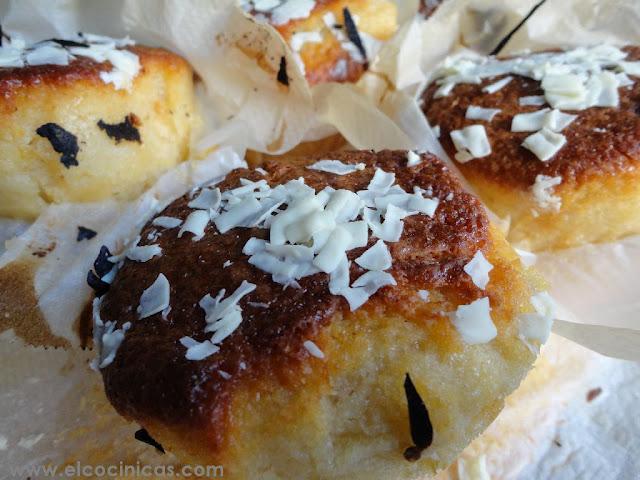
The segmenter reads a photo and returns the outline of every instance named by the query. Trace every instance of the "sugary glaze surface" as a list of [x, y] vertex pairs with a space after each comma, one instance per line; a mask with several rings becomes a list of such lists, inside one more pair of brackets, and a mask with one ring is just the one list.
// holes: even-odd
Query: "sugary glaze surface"
[[[491, 145], [491, 155], [458, 165], [463, 174], [472, 182], [475, 176], [502, 186], [526, 190], [534, 183], [537, 175], [561, 176], [564, 184], [570, 184], [575, 188], [581, 183], [595, 176], [606, 176], [636, 170], [640, 156], [640, 81], [631, 86], [619, 89], [620, 107], [592, 107], [581, 111], [562, 110], [579, 116], [574, 122], [561, 131], [568, 143], [549, 161], [543, 163], [533, 153], [521, 146], [523, 140], [532, 132], [511, 132], [511, 121], [515, 114], [535, 111], [544, 107], [519, 105], [519, 97], [543, 95], [540, 82], [513, 74], [513, 80], [497, 92], [491, 94], [481, 91], [484, 87], [501, 79], [505, 75], [484, 80], [479, 84], [457, 84], [449, 96], [433, 98], [437, 85], [431, 85], [423, 96], [424, 103], [423, 110], [432, 126], [440, 125], [440, 140], [449, 155], [454, 156], [456, 150], [450, 137], [450, 132], [474, 124], [483, 124]], [[502, 109], [491, 121], [471, 120], [464, 118], [469, 105]], [[640, 60], [640, 47], [630, 46], [622, 50], [628, 52], [627, 61]]]
[[[380, 289], [363, 307], [351, 313], [344, 298], [329, 294], [325, 273], [300, 279], [300, 289], [283, 288], [263, 272], [249, 265], [242, 249], [249, 236], [264, 237], [265, 230], [237, 229], [219, 235], [211, 224], [202, 239], [195, 242], [187, 235], [177, 239], [177, 230], [164, 231], [156, 241], [163, 254], [144, 263], [126, 261], [101, 304], [101, 319], [132, 324], [112, 364], [102, 370], [107, 396], [120, 414], [143, 425], [155, 438], [185, 461], [222, 463], [233, 478], [305, 476], [316, 478], [362, 478], [373, 473], [416, 479], [445, 467], [499, 412], [504, 397], [517, 386], [535, 356], [518, 337], [517, 314], [531, 310], [529, 300], [536, 283], [523, 270], [517, 257], [491, 225], [477, 199], [466, 193], [441, 162], [426, 154], [418, 167], [406, 168], [406, 152], [388, 151], [378, 152], [338, 152], [330, 157], [348, 163], [365, 162], [365, 170], [342, 176], [305, 169], [315, 158], [290, 164], [266, 163], [266, 176], [251, 170], [233, 171], [220, 186], [221, 190], [237, 186], [240, 178], [265, 179], [272, 185], [303, 176], [307, 184], [317, 189], [327, 185], [355, 190], [367, 187], [376, 166], [396, 174], [396, 182], [408, 191], [415, 185], [431, 187], [440, 204], [433, 219], [422, 215], [407, 217], [401, 241], [388, 244], [393, 258], [391, 272], [399, 285]], [[188, 361], [179, 339], [185, 335], [204, 341], [204, 312], [197, 304], [204, 294], [226, 288], [230, 293], [244, 280], [256, 283], [257, 289], [241, 301], [243, 321], [217, 353], [199, 361]], [[431, 413], [437, 438], [420, 462], [407, 462], [401, 454], [410, 442], [402, 381], [409, 370]], [[445, 313], [487, 295], [498, 337], [483, 345], [466, 345]], [[171, 285], [171, 308], [164, 321], [159, 313], [139, 321], [136, 312], [141, 293], [162, 271]], [[462, 269], [480, 249], [494, 266], [489, 286], [483, 292]], [[189, 211], [186, 196], [169, 205], [160, 215], [185, 218]], [[314, 358], [302, 344], [312, 339], [324, 353], [325, 359]], [[429, 289], [429, 302], [418, 299], [419, 289]], [[140, 232], [143, 239], [156, 228], [148, 225]], [[351, 259], [361, 254], [362, 248], [348, 252]], [[351, 276], [362, 270], [354, 263]]]
[[[79, 55], [67, 65], [40, 65], [15, 68], [0, 67], [0, 96], [2, 100], [0, 108], [6, 112], [14, 111], [16, 107], [12, 101], [13, 97], [20, 94], [25, 89], [32, 88], [36, 86], [45, 85], [53, 88], [68, 87], [79, 81], [90, 82], [97, 86], [104, 85], [104, 81], [100, 78], [100, 73], [109, 71], [114, 67], [108, 62], [98, 62], [88, 57]], [[159, 62], [167, 68], [184, 69], [187, 64], [183, 58], [165, 49], [142, 46], [130, 46], [125, 48], [138, 56], [142, 67], [140, 74], [144, 75], [144, 66], [154, 62]]]

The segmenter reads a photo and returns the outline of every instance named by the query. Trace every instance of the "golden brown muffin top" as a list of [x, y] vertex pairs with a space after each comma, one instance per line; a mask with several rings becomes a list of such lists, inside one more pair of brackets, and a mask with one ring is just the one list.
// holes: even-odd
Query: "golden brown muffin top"
[[[211, 223], [200, 241], [193, 241], [191, 235], [177, 236], [177, 229], [164, 231], [155, 241], [142, 240], [141, 245], [155, 243], [161, 247], [162, 255], [142, 263], [126, 260], [102, 301], [101, 316], [103, 321], [115, 321], [119, 328], [128, 321], [132, 324], [112, 363], [102, 369], [107, 396], [121, 415], [141, 421], [151, 417], [168, 424], [186, 426], [204, 423], [213, 427], [216, 442], [222, 442], [227, 411], [236, 386], [259, 378], [274, 378], [286, 385], [296, 381], [298, 368], [310, 354], [302, 345], [329, 324], [337, 313], [348, 314], [349, 306], [343, 297], [332, 295], [328, 289], [328, 274], [320, 273], [299, 279], [300, 288], [286, 287], [272, 281], [271, 276], [248, 263], [243, 247], [250, 237], [266, 238], [268, 230], [253, 228], [235, 228], [221, 235]], [[488, 219], [479, 202], [464, 190], [442, 162], [425, 153], [417, 166], [407, 167], [406, 151], [352, 151], [333, 154], [329, 157], [348, 163], [366, 163], [364, 170], [342, 176], [308, 169], [303, 165], [265, 164], [266, 174], [244, 169], [233, 171], [219, 186], [221, 191], [238, 186], [241, 178], [257, 181], [264, 178], [272, 187], [302, 176], [307, 184], [317, 191], [327, 186], [358, 191], [367, 187], [377, 167], [396, 174], [396, 183], [409, 192], [415, 186], [430, 187], [440, 202], [434, 216], [416, 215], [405, 218], [404, 230], [399, 242], [387, 243], [394, 261], [390, 271], [398, 286], [381, 288], [361, 309], [398, 308], [404, 293], [430, 288], [450, 289], [461, 304], [469, 302], [483, 295], [462, 269], [478, 250], [489, 245]], [[231, 293], [245, 280], [257, 285], [257, 289], [240, 301], [243, 320], [234, 333], [222, 342], [220, 351], [200, 361], [187, 360], [180, 338], [187, 335], [200, 342], [211, 336], [204, 333], [206, 315], [198, 303], [205, 294], [215, 295], [221, 288]], [[136, 311], [142, 293], [157, 277], [162, 272], [170, 283], [171, 308], [164, 318], [160, 313], [139, 320]], [[191, 211], [188, 195], [173, 202], [160, 215], [184, 219]], [[347, 251], [351, 261], [377, 240], [371, 236], [367, 247]], [[148, 223], [141, 231], [141, 239], [161, 229]], [[350, 277], [355, 278], [365, 270], [353, 262]], [[231, 374], [230, 378], [224, 379], [219, 370]]]
[[[79, 81], [90, 82], [96, 85], [107, 85], [100, 77], [101, 72], [110, 72], [114, 68], [109, 61], [99, 62], [89, 57], [77, 55], [68, 65], [54, 65], [50, 64], [19, 67], [0, 67], [0, 97], [5, 103], [14, 96], [25, 89], [40, 86], [45, 86], [55, 88], [66, 87], [74, 84]], [[137, 55], [139, 59], [141, 68], [138, 75], [144, 75], [146, 67], [155, 62], [159, 62], [167, 68], [173, 68], [177, 69], [190, 68], [188, 62], [178, 55], [162, 48], [149, 47], [136, 45], [123, 48]]]
[[[579, 117], [560, 132], [566, 137], [566, 145], [548, 161], [543, 162], [530, 151], [522, 146], [523, 140], [534, 132], [511, 132], [511, 121], [516, 114], [536, 111], [550, 106], [523, 106], [518, 103], [521, 97], [544, 95], [540, 82], [524, 76], [509, 74], [485, 79], [479, 84], [462, 83], [456, 85], [448, 96], [433, 98], [439, 86], [435, 84], [429, 86], [423, 96], [423, 111], [432, 126], [440, 126], [440, 142], [451, 157], [455, 156], [456, 150], [449, 133], [474, 124], [483, 124], [491, 146], [491, 154], [458, 165], [464, 174], [478, 175], [505, 186], [528, 189], [540, 174], [552, 177], [561, 176], [564, 183], [578, 183], [597, 175], [609, 175], [636, 168], [640, 152], [640, 82], [636, 81], [632, 86], [619, 88], [619, 107], [592, 107], [582, 110], [560, 109], [565, 112]], [[491, 121], [465, 119], [465, 114], [469, 105], [502, 109]], [[514, 77], [510, 82], [495, 93], [484, 92], [483, 88], [508, 76]], [[629, 54], [625, 60], [632, 61], [640, 60], [640, 47], [631, 46], [621, 49]]]

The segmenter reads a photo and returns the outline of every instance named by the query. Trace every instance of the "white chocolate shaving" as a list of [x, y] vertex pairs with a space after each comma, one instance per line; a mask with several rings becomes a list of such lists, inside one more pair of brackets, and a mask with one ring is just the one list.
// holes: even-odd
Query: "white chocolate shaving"
[[465, 118], [471, 120], [483, 120], [491, 122], [495, 116], [501, 112], [501, 109], [486, 108], [478, 106], [470, 105], [467, 109], [465, 114]]
[[498, 91], [505, 87], [506, 85], [512, 81], [513, 77], [509, 76], [506, 77], [501, 79], [495, 82], [484, 87], [483, 90], [484, 91], [490, 94], [496, 93]]
[[534, 265], [537, 261], [537, 255], [531, 252], [514, 247], [514, 249], [520, 258], [521, 263], [526, 267], [530, 267]]
[[338, 175], [344, 175], [364, 170], [365, 166], [363, 163], [351, 164], [344, 163], [338, 160], [320, 160], [309, 166], [306, 168], [313, 170], [321, 171]]
[[460, 305], [452, 316], [452, 322], [461, 336], [463, 341], [471, 345], [476, 344], [488, 343], [497, 336], [497, 330], [490, 316], [490, 306], [488, 297], [483, 297], [467, 305]]
[[489, 272], [493, 269], [493, 265], [487, 261], [482, 252], [478, 250], [470, 261], [464, 266], [464, 270], [471, 278], [474, 284], [479, 288], [484, 290], [489, 281]]
[[556, 109], [545, 108], [540, 110], [532, 112], [517, 114], [512, 118], [511, 132], [524, 132], [537, 131], [546, 128], [553, 132], [560, 132], [574, 121], [577, 117], [577, 115], [566, 114]]
[[170, 297], [170, 286], [166, 277], [161, 272], [154, 282], [146, 289], [143, 292], [140, 299], [140, 303], [137, 309], [137, 312], [140, 319], [146, 318], [162, 311], [169, 307]]
[[159, 216], [152, 221], [152, 225], [159, 226], [164, 228], [169, 229], [175, 228], [182, 224], [182, 220], [178, 218], [166, 216]]
[[210, 215], [208, 211], [200, 210], [195, 210], [188, 215], [178, 233], [178, 239], [186, 232], [194, 234], [193, 240], [196, 241], [200, 240], [204, 236], [204, 232], [210, 220]]
[[458, 153], [454, 156], [460, 163], [464, 163], [472, 159], [484, 157], [491, 153], [491, 147], [484, 126], [480, 125], [472, 125], [460, 130], [454, 130], [449, 133]]
[[534, 349], [529, 341], [533, 340], [541, 344], [546, 342], [550, 333], [553, 321], [556, 316], [556, 304], [552, 297], [545, 291], [533, 295], [530, 300], [535, 312], [522, 314], [518, 316], [519, 332], [520, 337], [533, 351]]
[[543, 210], [548, 210], [558, 212], [561, 207], [561, 198], [557, 196], [553, 195], [554, 188], [562, 183], [562, 178], [558, 176], [553, 177], [540, 174], [536, 176], [534, 185], [532, 187], [532, 191], [534, 199], [538, 207]]
[[539, 131], [529, 136], [523, 141], [522, 146], [533, 153], [542, 161], [547, 161], [554, 157], [559, 150], [566, 144], [566, 137], [563, 135], [552, 131], [545, 127]]
[[417, 165], [421, 163], [422, 159], [420, 155], [415, 152], [411, 150], [410, 149], [407, 153], [407, 167], [412, 167]]
[[292, 20], [306, 18], [308, 17], [315, 6], [315, 0], [286, 0], [277, 7], [270, 11], [271, 15], [271, 21], [275, 26], [283, 25]]
[[184, 337], [180, 339], [181, 344], [187, 348], [186, 358], [190, 360], [200, 360], [220, 351], [219, 345], [236, 330], [242, 321], [242, 311], [238, 304], [243, 297], [255, 290], [257, 285], [245, 281], [229, 296], [224, 300], [225, 289], [220, 290], [214, 299], [208, 293], [198, 303], [205, 312], [205, 320], [207, 324], [205, 333], [213, 332], [212, 338], [203, 342], [198, 342], [189, 337]]
[[295, 52], [300, 52], [305, 43], [321, 43], [323, 39], [320, 32], [314, 31], [316, 32], [297, 32], [292, 35], [289, 42], [291, 49]]
[[546, 102], [546, 98], [542, 95], [535, 95], [533, 96], [525, 96], [519, 98], [519, 105], [524, 106], [543, 106]]
[[188, 360], [198, 361], [208, 357], [213, 354], [218, 352], [220, 349], [218, 346], [213, 344], [209, 339], [202, 342], [198, 342], [191, 337], [185, 336], [178, 341], [187, 349], [185, 356]]
[[303, 345], [308, 352], [313, 356], [320, 359], [324, 359], [325, 358], [324, 354], [317, 345], [313, 342], [309, 340], [303, 341]]
[[195, 209], [207, 210], [210, 209], [216, 209], [219, 207], [221, 200], [221, 193], [218, 188], [212, 189], [208, 188], [204, 188], [200, 190], [199, 195], [188, 203], [188, 207]]
[[392, 264], [392, 258], [387, 246], [382, 240], [378, 240], [374, 245], [357, 258], [355, 260], [356, 263], [366, 270], [381, 271], [389, 269]]
[[157, 245], [148, 245], [140, 246], [136, 245], [127, 250], [125, 254], [127, 258], [134, 261], [143, 262], [149, 261], [151, 259], [155, 256], [161, 256], [162, 252], [161, 248]]
[[141, 68], [139, 57], [132, 52], [122, 48], [134, 44], [128, 37], [120, 40], [108, 37], [89, 34], [79, 34], [70, 40], [87, 45], [67, 47], [53, 41], [44, 41], [27, 46], [24, 41], [17, 39], [10, 41], [6, 41], [0, 49], [0, 67], [8, 67], [19, 68], [27, 66], [48, 65], [67, 65], [78, 56], [88, 57], [99, 63], [109, 62], [113, 68], [109, 71], [102, 71], [99, 75], [103, 82], [113, 84], [116, 89], [131, 89], [134, 80]]
[[375, 194], [382, 195], [386, 194], [395, 181], [395, 173], [386, 172], [378, 168], [377, 168], [374, 175], [367, 188], [370, 191], [374, 192]]
[[123, 341], [126, 333], [131, 327], [131, 322], [124, 323], [120, 329], [115, 329], [116, 323], [112, 321], [103, 322], [100, 316], [101, 299], [96, 297], [93, 301], [93, 333], [94, 343], [98, 351], [98, 357], [91, 362], [92, 368], [97, 369], [105, 368], [113, 362], [118, 349]]

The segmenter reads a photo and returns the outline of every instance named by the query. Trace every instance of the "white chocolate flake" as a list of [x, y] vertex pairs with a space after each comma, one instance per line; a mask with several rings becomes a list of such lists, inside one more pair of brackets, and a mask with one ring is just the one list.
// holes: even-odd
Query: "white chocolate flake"
[[152, 221], [152, 225], [157, 226], [168, 229], [176, 228], [182, 224], [182, 220], [178, 218], [167, 216], [159, 216]]
[[495, 82], [484, 87], [483, 90], [484, 91], [490, 94], [491, 94], [495, 93], [503, 88], [512, 81], [513, 77], [509, 76], [507, 76]]
[[187, 360], [199, 361], [221, 350], [218, 346], [213, 344], [209, 339], [202, 342], [198, 342], [191, 337], [185, 336], [178, 341], [187, 349], [185, 356]]
[[411, 150], [410, 149], [407, 153], [407, 167], [412, 167], [417, 165], [421, 163], [422, 159], [420, 155], [415, 152]]
[[553, 322], [556, 316], [557, 307], [555, 302], [548, 292], [544, 291], [535, 294], [531, 297], [530, 301], [535, 311], [530, 313], [526, 313], [519, 315], [518, 319], [519, 331], [519, 336], [529, 347], [532, 351], [536, 350], [530, 342], [532, 340], [542, 344], [546, 342], [549, 336]]
[[140, 319], [143, 319], [160, 312], [169, 307], [170, 297], [170, 285], [166, 277], [161, 272], [154, 282], [146, 289], [142, 293], [137, 311]]
[[178, 238], [182, 237], [185, 232], [189, 232], [194, 235], [193, 240], [198, 241], [204, 236], [204, 232], [210, 220], [210, 215], [208, 211], [200, 210], [195, 210], [188, 215], [178, 233]]
[[562, 148], [566, 143], [566, 137], [563, 135], [552, 131], [545, 127], [539, 131], [529, 136], [523, 141], [522, 146], [530, 151], [542, 161], [547, 161], [554, 157]]
[[344, 175], [364, 170], [365, 166], [363, 163], [351, 164], [344, 163], [338, 160], [332, 160], [329, 159], [325, 160], [320, 160], [308, 166], [308, 169], [331, 173], [338, 175]]
[[465, 118], [471, 120], [483, 120], [491, 122], [495, 116], [501, 112], [501, 109], [487, 108], [482, 107], [478, 106], [470, 105], [467, 109], [465, 114]]
[[117, 39], [84, 33], [68, 39], [86, 45], [68, 47], [53, 41], [44, 41], [27, 46], [24, 41], [17, 39], [5, 42], [0, 49], [0, 67], [6, 67], [21, 68], [26, 66], [49, 65], [67, 65], [78, 56], [88, 57], [99, 63], [109, 62], [113, 70], [100, 72], [99, 76], [106, 83], [112, 83], [116, 89], [130, 89], [134, 80], [141, 68], [139, 57], [132, 52], [122, 48], [134, 44], [129, 38]]
[[361, 254], [355, 261], [359, 265], [366, 270], [381, 271], [389, 269], [392, 264], [392, 258], [387, 246], [382, 240], [378, 240], [373, 246]]
[[324, 353], [322, 351], [314, 342], [310, 340], [307, 340], [303, 342], [303, 344], [304, 348], [314, 357], [321, 359], [324, 359], [325, 357]]
[[483, 125], [472, 125], [459, 130], [450, 131], [451, 138], [458, 153], [454, 156], [460, 163], [464, 163], [473, 159], [485, 157], [491, 153], [491, 147]]
[[493, 265], [484, 257], [482, 251], [478, 250], [470, 261], [465, 265], [463, 269], [471, 278], [474, 284], [479, 288], [484, 290], [489, 281], [489, 272], [493, 269]]
[[534, 185], [532, 187], [532, 191], [534, 199], [538, 207], [543, 210], [559, 211], [561, 207], [561, 198], [554, 195], [554, 188], [562, 183], [562, 178], [558, 176], [553, 177], [540, 174], [536, 176]]
[[477, 344], [488, 343], [497, 336], [497, 330], [490, 316], [490, 305], [488, 297], [483, 297], [467, 305], [460, 305], [452, 315], [452, 322], [461, 336], [463, 341], [468, 344]]

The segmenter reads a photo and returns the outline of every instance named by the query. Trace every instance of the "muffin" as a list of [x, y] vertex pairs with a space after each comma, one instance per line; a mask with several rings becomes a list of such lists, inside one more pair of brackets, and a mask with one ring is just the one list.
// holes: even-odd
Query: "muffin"
[[397, 29], [397, 7], [393, 1], [385, 0], [330, 0], [318, 1], [310, 0], [298, 1], [288, 0], [264, 2], [253, 0], [241, 0], [241, 6], [261, 21], [265, 21], [274, 27], [293, 50], [298, 64], [305, 75], [310, 85], [328, 81], [355, 82], [367, 68], [376, 44], [391, 37]]
[[187, 155], [194, 112], [193, 73], [187, 61], [165, 49], [134, 46], [130, 40], [117, 40], [85, 34], [73, 40], [50, 40], [27, 46], [16, 40], [0, 48], [0, 123], [5, 126], [0, 133], [0, 216], [31, 219], [52, 203], [97, 201], [108, 198], [126, 200], [134, 198], [151, 185], [161, 173], [185, 159]]
[[426, 89], [423, 98], [423, 110], [430, 124], [438, 130], [442, 145], [483, 201], [498, 215], [510, 219], [509, 240], [519, 246], [539, 251], [569, 247], [591, 242], [611, 241], [640, 231], [640, 170], [638, 162], [640, 151], [640, 86], [636, 81], [640, 71], [640, 48], [632, 46], [622, 48], [602, 45], [563, 51], [543, 52], [502, 59], [490, 57], [455, 57], [446, 61], [435, 82]]
[[90, 277], [100, 296], [94, 301], [94, 336], [98, 353], [95, 365], [102, 374], [107, 398], [122, 416], [141, 425], [158, 442], [184, 462], [224, 466], [225, 478], [423, 478], [447, 466], [499, 413], [505, 396], [517, 387], [549, 332], [553, 311], [536, 275], [525, 269], [498, 230], [491, 225], [484, 210], [436, 157], [403, 151], [347, 151], [286, 164], [271, 162], [256, 170], [234, 170], [221, 183], [197, 189], [167, 206], [147, 223], [132, 246], [115, 257], [103, 252]]

